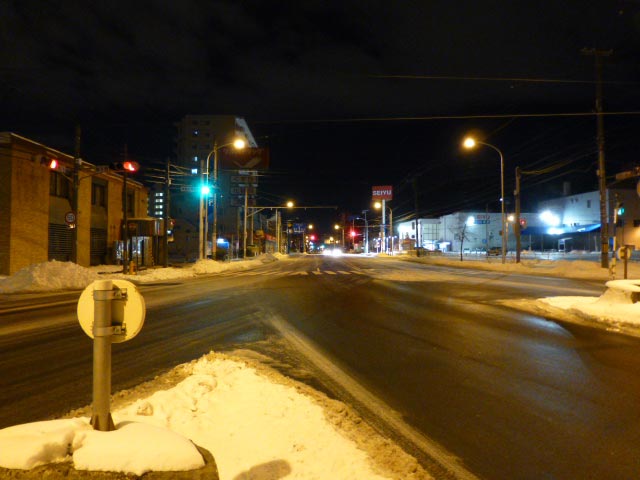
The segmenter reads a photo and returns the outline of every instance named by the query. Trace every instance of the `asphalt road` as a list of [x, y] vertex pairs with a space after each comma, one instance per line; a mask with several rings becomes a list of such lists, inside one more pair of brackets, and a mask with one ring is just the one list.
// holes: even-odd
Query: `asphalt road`
[[[314, 256], [265, 265], [252, 270], [142, 288], [149, 309], [144, 328], [134, 340], [113, 346], [113, 391], [131, 387], [163, 371], [212, 350], [271, 344], [270, 355], [287, 357], [295, 343], [280, 342], [281, 324], [313, 347], [316, 356], [309, 364], [324, 362], [337, 367], [295, 376], [369, 412], [376, 411], [358, 391], [359, 387], [447, 454], [437, 474], [446, 477], [448, 472], [466, 472], [485, 479], [631, 479], [640, 475], [640, 401], [640, 339], [598, 329], [550, 321], [500, 306], [498, 300], [556, 295], [595, 295], [602, 291], [600, 284], [421, 265], [392, 260], [348, 257], [332, 258]], [[71, 303], [40, 309], [0, 313], [0, 360], [3, 370], [0, 393], [0, 427], [41, 419], [91, 403], [91, 342], [78, 327]], [[433, 454], [383, 419], [377, 424], [431, 468]], [[22, 303], [32, 305], [46, 300], [36, 296]], [[0, 308], [10, 307], [12, 299], [4, 299]], [[351, 383], [339, 382], [338, 374], [349, 378]]]

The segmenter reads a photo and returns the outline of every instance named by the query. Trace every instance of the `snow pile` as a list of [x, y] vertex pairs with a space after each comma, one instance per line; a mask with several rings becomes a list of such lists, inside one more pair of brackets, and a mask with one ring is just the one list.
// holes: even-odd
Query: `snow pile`
[[4, 278], [0, 280], [0, 293], [53, 291], [83, 289], [88, 285], [99, 278], [96, 272], [71, 262], [61, 262], [53, 260], [49, 262], [31, 265], [19, 271], [12, 276]]
[[[535, 258], [523, 258], [520, 263], [515, 263], [514, 258], [508, 257], [505, 264], [501, 263], [501, 257], [488, 257], [480, 255], [472, 255], [464, 256], [461, 263], [459, 256], [443, 256], [422, 257], [418, 258], [403, 256], [390, 258], [418, 263], [444, 266], [461, 267], [508, 273], [516, 273], [526, 275], [538, 275], [590, 280], [601, 280], [606, 281], [610, 279], [609, 269], [601, 268], [599, 261], [577, 260], [554, 260]], [[640, 278], [640, 264], [633, 262], [628, 262], [628, 278]], [[616, 268], [616, 276], [620, 279], [624, 270], [623, 262], [618, 261]]]
[[33, 292], [68, 290], [82, 290], [99, 278], [124, 279], [140, 284], [179, 279], [186, 279], [200, 275], [213, 274], [228, 271], [235, 271], [246, 270], [261, 266], [262, 262], [256, 259], [266, 259], [266, 261], [275, 261], [280, 258], [274, 255], [258, 257], [254, 260], [231, 262], [218, 262], [211, 260], [201, 260], [193, 264], [183, 267], [153, 268], [137, 271], [135, 275], [123, 274], [121, 266], [105, 265], [88, 268], [83, 267], [71, 262], [60, 262], [55, 260], [29, 266], [8, 277], [0, 277], [0, 293]]
[[94, 431], [87, 419], [66, 419], [38, 422], [10, 427], [0, 431], [0, 467], [27, 470], [38, 466], [72, 459], [76, 470], [119, 471], [141, 475], [149, 471], [175, 471], [195, 469], [204, 466], [204, 460], [193, 443], [181, 436], [168, 430], [141, 423], [129, 422], [121, 422], [115, 431], [106, 433]]
[[576, 296], [550, 297], [536, 300], [543, 310], [548, 310], [547, 306], [588, 319], [616, 327], [626, 326], [631, 327], [640, 327], [640, 302], [637, 302], [637, 296], [640, 291], [638, 280], [615, 280], [606, 283], [607, 289], [600, 297], [580, 297]]
[[[212, 353], [190, 363], [175, 368], [189, 374], [173, 388], [157, 391], [146, 398], [134, 398], [125, 407], [111, 411], [117, 428], [114, 432], [99, 432], [91, 430], [86, 417], [40, 422], [0, 429], [0, 467], [26, 469], [51, 462], [72, 461], [78, 470], [110, 470], [140, 475], [147, 471], [196, 469], [204, 463], [201, 456], [190, 440], [210, 451], [214, 457], [222, 480], [242, 478], [341, 479], [430, 478], [418, 467], [416, 460], [401, 452], [389, 452], [389, 442], [378, 443], [387, 446], [378, 451], [366, 452], [329, 421], [324, 409], [339, 402], [330, 400], [324, 405], [304, 393], [304, 387], [273, 372], [268, 375], [244, 362]], [[381, 475], [382, 465], [371, 466], [377, 458], [397, 458], [408, 458], [400, 470]], [[367, 431], [367, 438], [375, 435]]]

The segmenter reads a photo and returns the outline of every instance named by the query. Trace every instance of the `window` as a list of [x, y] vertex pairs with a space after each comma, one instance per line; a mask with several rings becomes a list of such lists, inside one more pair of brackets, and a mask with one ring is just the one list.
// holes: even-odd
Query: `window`
[[51, 171], [50, 174], [50, 195], [52, 196], [64, 198], [71, 199], [71, 181], [59, 172]]
[[93, 207], [94, 206], [102, 207], [106, 207], [106, 186], [102, 184], [97, 183], [93, 183], [92, 186], [91, 199]]

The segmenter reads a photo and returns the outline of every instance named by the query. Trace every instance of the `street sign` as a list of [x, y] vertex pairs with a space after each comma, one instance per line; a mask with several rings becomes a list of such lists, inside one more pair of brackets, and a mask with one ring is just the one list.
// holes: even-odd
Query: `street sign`
[[625, 246], [621, 246], [617, 251], [617, 255], [618, 259], [622, 260], [626, 260], [630, 259], [631, 255], [631, 249]]
[[188, 186], [182, 186], [181, 188], [180, 186], [180, 191], [183, 192], [194, 192], [196, 191], [196, 187]]
[[[143, 325], [146, 314], [146, 309], [144, 299], [134, 284], [126, 280], [112, 279], [114, 297], [111, 303], [112, 324], [114, 331], [112, 338], [112, 343], [120, 343], [131, 339], [139, 333]], [[80, 325], [83, 330], [90, 338], [94, 338], [94, 291], [97, 284], [104, 281], [96, 281], [87, 287], [81, 294], [77, 307], [77, 314]]]
[[393, 186], [372, 186], [372, 196], [373, 200], [393, 200]]
[[76, 223], [76, 216], [74, 212], [67, 212], [65, 215], [65, 221], [67, 224], [68, 225], [72, 225]]

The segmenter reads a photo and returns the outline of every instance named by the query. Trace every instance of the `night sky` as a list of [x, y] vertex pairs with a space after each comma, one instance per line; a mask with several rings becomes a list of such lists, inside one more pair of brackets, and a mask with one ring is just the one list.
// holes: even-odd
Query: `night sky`
[[1, 69], [0, 84], [0, 131], [12, 131], [72, 153], [75, 124], [82, 127], [82, 157], [94, 164], [108, 163], [122, 155], [125, 143], [131, 156], [150, 167], [172, 155], [173, 124], [186, 114], [232, 114], [245, 117], [260, 146], [271, 147], [271, 168], [262, 181], [260, 203], [274, 204], [290, 198], [303, 205], [338, 205], [332, 216], [369, 209], [372, 185], [394, 185], [394, 217], [401, 218], [418, 210], [421, 216], [437, 216], [464, 208], [499, 210], [499, 157], [489, 148], [464, 153], [459, 145], [466, 132], [473, 131], [504, 152], [507, 199], [512, 191], [515, 166], [533, 174], [523, 177], [524, 208], [534, 209], [537, 198], [560, 195], [563, 182], [571, 182], [573, 193], [597, 188], [596, 121], [594, 115], [596, 91], [594, 57], [580, 53], [583, 48], [613, 51], [603, 62], [607, 176], [640, 164], [636, 146], [640, 123], [640, 0], [406, 1], [301, 1], [57, 2], [21, 0], [0, 2]]

